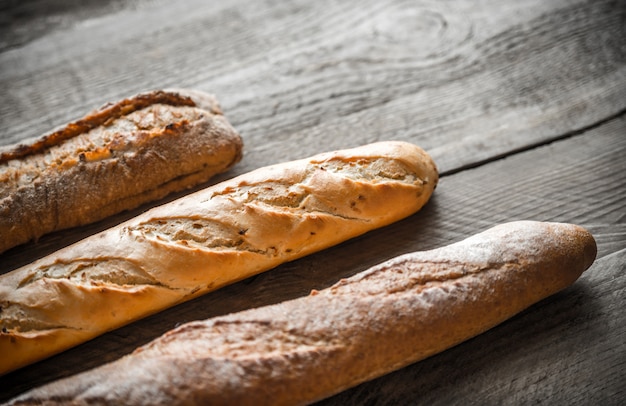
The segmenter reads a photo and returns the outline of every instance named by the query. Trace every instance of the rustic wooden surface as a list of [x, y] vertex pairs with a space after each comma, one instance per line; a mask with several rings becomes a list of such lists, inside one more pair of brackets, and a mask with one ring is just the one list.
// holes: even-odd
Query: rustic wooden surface
[[[599, 253], [596, 262], [575, 284], [486, 333], [438, 355], [320, 402], [324, 405], [409, 404], [622, 404], [626, 399], [626, 318], [623, 308], [626, 291], [626, 1], [461, 0], [439, 1], [264, 1], [236, 0], [231, 2], [138, 0], [32, 1], [0, 3], [0, 146], [40, 135], [104, 103], [157, 87], [192, 87], [217, 94], [230, 120], [245, 139], [245, 157], [238, 166], [212, 183], [268, 164], [309, 156], [322, 151], [389, 139], [408, 140], [428, 149], [443, 174], [432, 201], [419, 213], [398, 223], [194, 300], [110, 333], [52, 358], [0, 378], [0, 400], [5, 400], [32, 387], [115, 359], [179, 324], [301, 296], [398, 254], [441, 246], [459, 240], [501, 222], [522, 219], [571, 222], [587, 227], [597, 238]], [[0, 271], [6, 272], [137, 213], [146, 207], [85, 228], [53, 234], [0, 255]]]

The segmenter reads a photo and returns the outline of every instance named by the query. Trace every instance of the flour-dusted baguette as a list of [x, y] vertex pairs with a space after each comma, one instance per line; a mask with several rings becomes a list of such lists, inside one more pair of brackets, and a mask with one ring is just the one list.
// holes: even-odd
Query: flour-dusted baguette
[[569, 224], [530, 222], [515, 222], [498, 226], [453, 245], [430, 251], [412, 253], [392, 259], [321, 291], [314, 291], [307, 297], [203, 321], [187, 323], [116, 361], [84, 373], [55, 382], [22, 395], [10, 403], [14, 405], [47, 404], [78, 404], [173, 405], [181, 404], [240, 405], [290, 405], [310, 403], [425, 358], [486, 331], [540, 300], [570, 285], [595, 260], [596, 246], [593, 237], [583, 228]]
[[438, 180], [437, 170], [431, 158], [417, 146], [401, 142], [383, 142], [352, 149], [322, 154], [311, 158], [262, 168], [181, 198], [147, 212], [127, 222], [77, 243], [29, 265], [0, 277], [0, 368], [3, 373], [53, 354], [131, 321], [220, 287], [391, 223], [416, 212], [428, 201]]
[[94, 222], [116, 213], [137, 207], [143, 203], [161, 198], [170, 193], [196, 185], [229, 168], [241, 158], [242, 140], [223, 115], [214, 97], [198, 91], [188, 90], [171, 90], [145, 93], [107, 105], [70, 124], [27, 145], [20, 145], [0, 152], [0, 252], [39, 237], [46, 233]]

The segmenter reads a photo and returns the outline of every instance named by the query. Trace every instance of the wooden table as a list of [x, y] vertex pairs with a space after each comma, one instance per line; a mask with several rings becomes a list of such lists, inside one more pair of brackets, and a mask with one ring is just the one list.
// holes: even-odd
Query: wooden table
[[[416, 215], [336, 247], [280, 267], [120, 329], [57, 356], [0, 378], [1, 400], [41, 384], [115, 359], [179, 324], [301, 296], [401, 253], [447, 245], [499, 223], [521, 219], [570, 222], [587, 227], [596, 237], [599, 249], [597, 261], [575, 284], [486, 333], [438, 355], [320, 402], [324, 405], [400, 404], [618, 404], [626, 400], [626, 181], [626, 1], [464, 0], [436, 1], [201, 1], [118, 0], [71, 2], [33, 1], [1, 4], [0, 51], [0, 144], [4, 145], [36, 137], [99, 106], [148, 89], [188, 86], [217, 94], [229, 119], [245, 139], [244, 161], [214, 182], [269, 164], [381, 140], [407, 140], [422, 146], [433, 156], [441, 171], [441, 181], [430, 203]], [[57, 233], [0, 255], [1, 271], [6, 272], [140, 212], [146, 207], [82, 229]]]

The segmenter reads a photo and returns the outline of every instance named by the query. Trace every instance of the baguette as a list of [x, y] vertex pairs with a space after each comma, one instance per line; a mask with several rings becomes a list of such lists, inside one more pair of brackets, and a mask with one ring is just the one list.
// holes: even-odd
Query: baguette
[[428, 201], [438, 180], [437, 170], [431, 158], [417, 146], [401, 142], [383, 142], [352, 149], [322, 154], [314, 157], [259, 169], [153, 209], [125, 223], [90, 237], [40, 260], [0, 277], [0, 354], [0, 373], [4, 373], [61, 351], [112, 329], [210, 291], [396, 221], [416, 212]]
[[222, 114], [215, 98], [199, 91], [177, 90], [145, 93], [105, 106], [72, 123], [27, 145], [18, 145], [0, 153], [0, 252], [58, 230], [84, 225], [163, 197], [170, 193], [194, 186], [229, 168], [241, 159], [242, 140]]
[[436, 250], [412, 253], [392, 259], [321, 291], [314, 291], [306, 297], [212, 319], [184, 324], [114, 362], [25, 393], [8, 404], [15, 405], [48, 404], [83, 404], [170, 405], [185, 404], [290, 405], [310, 403], [430, 356], [486, 331], [540, 300], [572, 284], [595, 259], [596, 247], [593, 237], [583, 228], [568, 224], [532, 222], [515, 222], [498, 226], [460, 242]]

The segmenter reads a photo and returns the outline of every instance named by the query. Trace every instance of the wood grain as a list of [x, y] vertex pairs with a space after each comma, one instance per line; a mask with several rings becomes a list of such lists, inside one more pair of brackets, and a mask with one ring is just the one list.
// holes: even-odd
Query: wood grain
[[219, 7], [203, 2], [179, 2], [175, 5], [141, 5], [83, 21], [0, 55], [0, 82], [6, 98], [0, 109], [4, 144], [40, 134], [103, 103], [154, 87], [190, 86], [217, 93], [234, 125], [246, 136], [248, 158], [236, 172], [318, 152], [385, 139], [413, 140], [431, 151], [444, 172], [551, 139], [591, 125], [626, 110], [626, 50], [624, 46], [626, 9], [611, 1], [567, 2], [527, 1], [523, 4], [495, 2], [376, 2], [362, 3], [293, 2], [252, 7], [242, 0]]
[[[217, 94], [226, 114], [245, 139], [245, 158], [235, 169], [210, 183], [270, 164], [375, 141], [395, 139], [413, 142], [430, 151], [443, 175], [432, 201], [417, 215], [315, 255], [288, 264], [112, 332], [58, 356], [0, 378], [0, 402], [33, 386], [116, 359], [182, 322], [214, 316], [301, 296], [401, 253], [443, 246], [502, 222], [523, 219], [573, 222], [589, 228], [598, 240], [598, 261], [576, 284], [487, 333], [436, 356], [326, 400], [320, 404], [621, 404], [626, 397], [626, 320], [621, 310], [626, 291], [626, 48], [626, 3], [621, 0], [429, 1], [263, 1], [237, 0], [229, 2], [132, 0], [32, 2], [2, 4], [0, 36], [0, 146], [38, 136], [106, 102], [154, 88], [191, 87]], [[0, 255], [0, 272], [6, 272], [145, 210], [148, 206], [84, 228], [53, 234]]]

